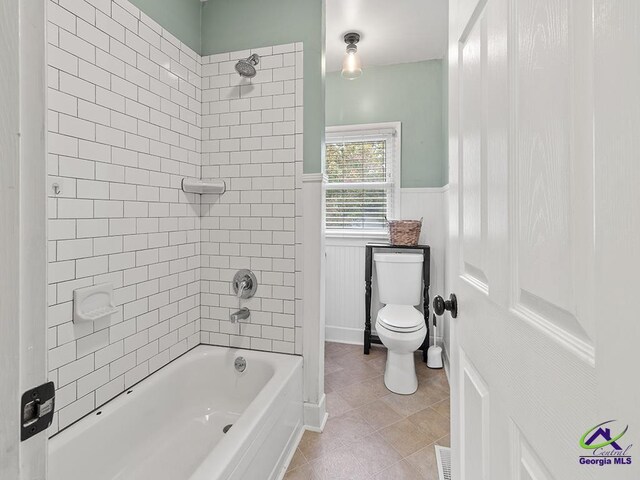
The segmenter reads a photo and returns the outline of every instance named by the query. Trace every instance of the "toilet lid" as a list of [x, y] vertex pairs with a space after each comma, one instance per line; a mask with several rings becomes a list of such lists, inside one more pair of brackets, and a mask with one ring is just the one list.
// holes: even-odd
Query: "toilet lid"
[[404, 305], [387, 305], [378, 312], [378, 321], [386, 328], [392, 331], [401, 332], [412, 332], [421, 328], [424, 323], [424, 318], [421, 312], [420, 312], [412, 306]]

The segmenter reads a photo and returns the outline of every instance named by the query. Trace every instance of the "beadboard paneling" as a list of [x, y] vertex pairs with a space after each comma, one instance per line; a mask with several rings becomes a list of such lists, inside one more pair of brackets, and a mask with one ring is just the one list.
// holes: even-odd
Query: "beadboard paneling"
[[[326, 245], [326, 337], [328, 341], [351, 343], [363, 343], [363, 335], [365, 309], [364, 298], [365, 293], [364, 282], [364, 260], [366, 243], [374, 240], [328, 238]], [[444, 266], [446, 239], [446, 226], [444, 206], [446, 188], [401, 189], [400, 199], [401, 219], [416, 219], [423, 218], [423, 225], [420, 242], [431, 245], [431, 279], [430, 298], [437, 294], [444, 295]], [[372, 292], [372, 323], [374, 323], [380, 304], [376, 285], [374, 264], [374, 276]], [[440, 325], [437, 338], [441, 341], [446, 325]]]
[[330, 341], [339, 341], [351, 343], [362, 343], [362, 328], [365, 313], [364, 298], [365, 291], [364, 276], [364, 257], [365, 253], [364, 242], [341, 242], [329, 239], [327, 243], [326, 250], [326, 339]]

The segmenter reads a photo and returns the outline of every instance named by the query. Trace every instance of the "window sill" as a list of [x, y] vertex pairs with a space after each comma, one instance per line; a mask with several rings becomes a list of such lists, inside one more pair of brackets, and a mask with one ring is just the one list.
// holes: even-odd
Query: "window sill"
[[380, 240], [389, 238], [389, 234], [387, 230], [383, 231], [350, 231], [346, 232], [332, 231], [325, 231], [325, 238], [351, 239], [363, 239]]
[[387, 232], [351, 232], [347, 233], [343, 232], [327, 232], [325, 235], [326, 245], [331, 246], [363, 246], [370, 242], [383, 243], [388, 242], [389, 237]]

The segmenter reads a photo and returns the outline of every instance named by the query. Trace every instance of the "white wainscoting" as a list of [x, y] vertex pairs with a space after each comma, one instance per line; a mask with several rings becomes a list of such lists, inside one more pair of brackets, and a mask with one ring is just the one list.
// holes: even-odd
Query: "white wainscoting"
[[[364, 281], [365, 245], [374, 239], [332, 238], [326, 240], [326, 340], [345, 343], [362, 344], [365, 312], [365, 286]], [[440, 188], [413, 188], [401, 189], [400, 198], [401, 219], [415, 219], [424, 218], [420, 243], [431, 245], [431, 280], [430, 297], [444, 294], [445, 251], [447, 234], [445, 204], [445, 197], [448, 187]], [[380, 305], [377, 292], [374, 267], [372, 310], [373, 323]], [[444, 325], [438, 329], [438, 341], [442, 343]]]

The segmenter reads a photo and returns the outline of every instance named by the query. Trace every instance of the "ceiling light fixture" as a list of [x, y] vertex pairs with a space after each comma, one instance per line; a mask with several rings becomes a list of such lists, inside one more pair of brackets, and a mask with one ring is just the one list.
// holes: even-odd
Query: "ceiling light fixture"
[[345, 34], [344, 39], [345, 43], [347, 43], [346, 52], [343, 62], [342, 69], [342, 76], [347, 79], [352, 80], [362, 76], [362, 71], [360, 58], [357, 54], [357, 48], [356, 44], [360, 41], [360, 34], [353, 32]]

